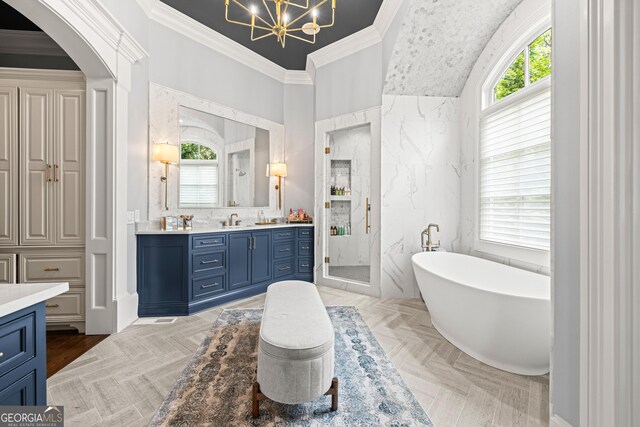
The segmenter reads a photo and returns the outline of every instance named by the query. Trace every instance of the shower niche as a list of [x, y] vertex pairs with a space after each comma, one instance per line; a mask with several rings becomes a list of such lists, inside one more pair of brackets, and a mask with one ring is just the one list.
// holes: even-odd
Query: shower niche
[[330, 192], [331, 213], [330, 220], [330, 236], [334, 237], [351, 235], [351, 160], [330, 159], [330, 166], [331, 185]]

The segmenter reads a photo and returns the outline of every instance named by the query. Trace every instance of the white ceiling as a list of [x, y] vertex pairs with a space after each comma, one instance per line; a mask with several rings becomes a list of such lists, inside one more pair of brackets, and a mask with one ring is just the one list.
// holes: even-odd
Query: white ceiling
[[409, 0], [410, 4], [393, 51], [386, 77], [384, 93], [396, 95], [451, 96], [459, 96], [474, 65], [489, 40], [504, 21], [522, 0]]

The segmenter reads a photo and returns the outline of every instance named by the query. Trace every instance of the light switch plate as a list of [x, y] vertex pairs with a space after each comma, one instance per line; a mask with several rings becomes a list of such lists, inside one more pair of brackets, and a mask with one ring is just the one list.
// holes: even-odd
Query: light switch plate
[[127, 211], [127, 222], [128, 224], [132, 224], [135, 222], [135, 218], [134, 211]]

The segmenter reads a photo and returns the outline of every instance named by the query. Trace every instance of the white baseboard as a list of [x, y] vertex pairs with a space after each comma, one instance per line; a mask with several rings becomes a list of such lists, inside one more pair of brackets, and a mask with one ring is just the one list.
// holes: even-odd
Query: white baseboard
[[556, 414], [557, 415], [552, 415], [550, 419], [550, 427], [574, 427], [570, 423], [565, 420], [560, 416]]
[[134, 293], [118, 298], [117, 303], [117, 324], [114, 332], [120, 332], [138, 319], [137, 313], [138, 305], [138, 295], [136, 291]]

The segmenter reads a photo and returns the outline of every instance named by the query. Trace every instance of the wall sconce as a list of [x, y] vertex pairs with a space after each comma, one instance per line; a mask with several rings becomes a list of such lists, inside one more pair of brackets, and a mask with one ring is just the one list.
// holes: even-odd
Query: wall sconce
[[180, 158], [179, 147], [168, 143], [154, 143], [152, 150], [152, 160], [163, 163], [165, 166], [165, 175], [160, 179], [165, 185], [165, 209], [169, 210], [168, 201], [168, 186], [169, 164], [178, 164]]
[[278, 192], [278, 209], [282, 209], [282, 202], [281, 198], [282, 186], [282, 178], [287, 176], [287, 167], [286, 163], [277, 162], [275, 163], [271, 163], [269, 168], [268, 168], [270, 176], [274, 176], [278, 177], [278, 184], [274, 187]]

